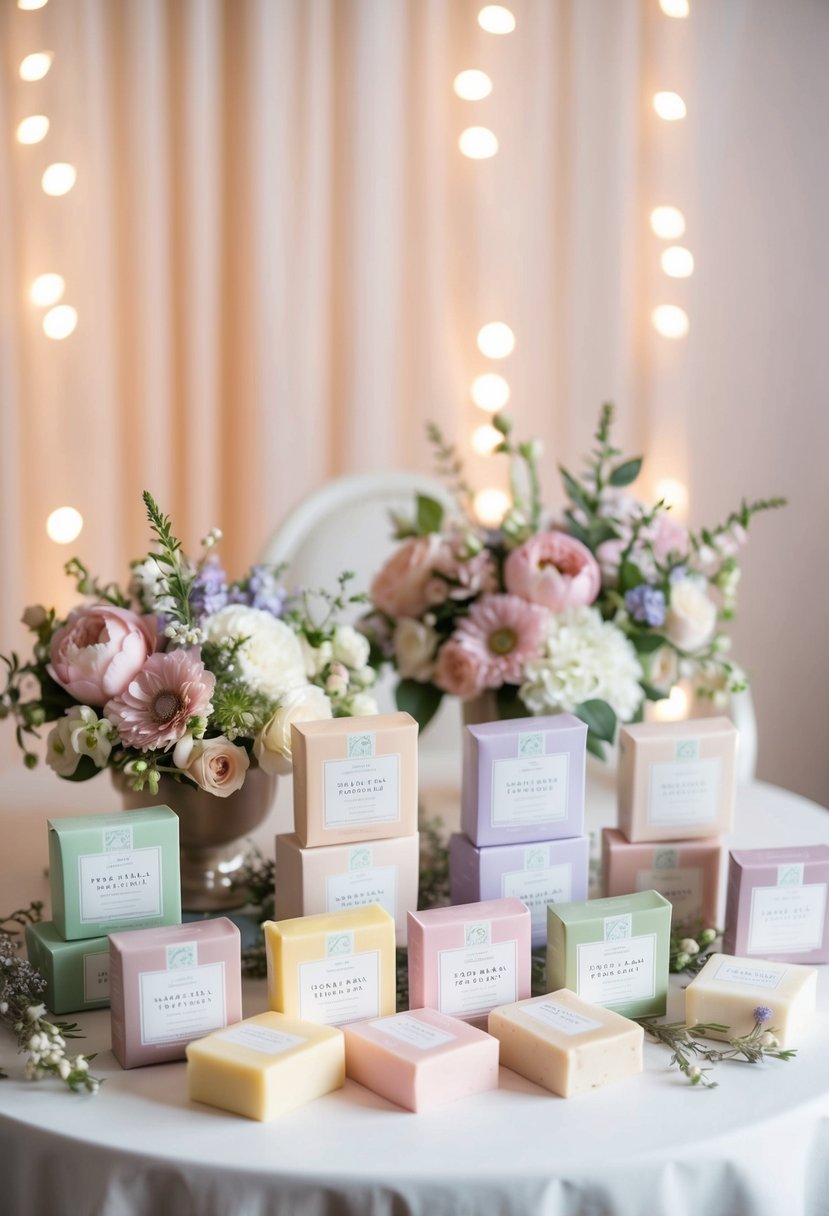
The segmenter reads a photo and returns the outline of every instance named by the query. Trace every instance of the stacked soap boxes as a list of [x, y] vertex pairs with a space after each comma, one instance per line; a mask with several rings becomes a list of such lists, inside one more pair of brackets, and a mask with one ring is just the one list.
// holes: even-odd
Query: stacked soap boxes
[[378, 902], [394, 919], [398, 946], [406, 943], [407, 912], [416, 909], [419, 867], [419, 839], [417, 829], [417, 723], [408, 713], [396, 713], [367, 717], [304, 722], [292, 726], [295, 833], [276, 837], [275, 912], [277, 920], [346, 911]]
[[533, 948], [546, 942], [547, 904], [587, 898], [589, 839], [583, 834], [586, 725], [569, 713], [556, 716], [506, 720], [468, 727], [465, 733], [461, 823], [462, 833], [453, 835], [450, 842], [450, 880], [452, 904], [463, 904], [517, 896], [531, 911]]
[[181, 921], [179, 866], [178, 818], [169, 808], [161, 807], [108, 816], [71, 817], [49, 821], [49, 859], [53, 921], [28, 926], [26, 936], [29, 959], [46, 981], [45, 1004], [54, 1014], [61, 1014], [109, 1005], [109, 932], [177, 924]]
[[603, 830], [603, 879], [605, 896], [625, 895], [655, 889], [673, 905], [673, 930], [717, 926], [720, 866], [722, 853], [720, 834], [733, 827], [737, 733], [729, 719], [718, 717], [688, 721], [639, 724], [621, 728], [619, 743], [619, 830]]

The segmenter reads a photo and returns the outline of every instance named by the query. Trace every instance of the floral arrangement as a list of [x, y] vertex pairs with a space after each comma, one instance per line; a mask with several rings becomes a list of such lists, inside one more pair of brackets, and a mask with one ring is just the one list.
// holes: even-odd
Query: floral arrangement
[[39, 760], [31, 742], [45, 724], [53, 723], [46, 739], [46, 762], [61, 778], [86, 780], [107, 767], [123, 774], [133, 789], [156, 793], [162, 775], [192, 783], [218, 797], [226, 797], [242, 787], [252, 762], [271, 773], [290, 771], [292, 722], [378, 712], [370, 689], [376, 677], [366, 636], [336, 619], [348, 605], [365, 602], [365, 595], [349, 594], [350, 573], [340, 576], [337, 592], [289, 592], [281, 585], [279, 568], [257, 564], [240, 580], [230, 582], [214, 551], [222, 535], [216, 528], [203, 540], [198, 561], [187, 557], [150, 493], [143, 495], [156, 548], [132, 565], [128, 589], [95, 580], [77, 558], [64, 567], [87, 600], [63, 619], [40, 605], [26, 610], [22, 619], [35, 636], [33, 654], [24, 662], [15, 654], [0, 657], [7, 670], [6, 686], [0, 693], [0, 717], [14, 717], [17, 741], [30, 768]]
[[726, 624], [734, 616], [740, 571], [736, 557], [755, 514], [784, 504], [779, 498], [743, 504], [719, 526], [694, 533], [673, 517], [664, 501], [647, 506], [627, 492], [640, 473], [643, 458], [625, 458], [611, 441], [613, 406], [604, 405], [595, 436], [595, 446], [580, 477], [560, 468], [567, 503], [555, 516], [543, 508], [538, 463], [542, 453], [538, 441], [513, 443], [509, 418], [498, 414], [492, 421], [502, 437], [495, 450], [510, 461], [511, 504], [499, 528], [485, 529], [474, 519], [472, 493], [456, 450], [431, 426], [439, 470], [452, 484], [457, 507], [450, 514], [435, 500], [419, 495], [414, 519], [395, 518], [398, 546], [371, 585], [372, 608], [362, 622], [377, 662], [389, 661], [399, 674], [398, 703], [426, 725], [446, 693], [468, 700], [492, 691], [501, 717], [570, 711], [588, 723], [588, 748], [601, 757], [604, 743], [613, 741], [617, 724], [642, 717], [644, 700], [665, 698], [680, 676], [695, 679], [697, 694], [719, 705], [747, 684], [745, 673], [730, 659]]

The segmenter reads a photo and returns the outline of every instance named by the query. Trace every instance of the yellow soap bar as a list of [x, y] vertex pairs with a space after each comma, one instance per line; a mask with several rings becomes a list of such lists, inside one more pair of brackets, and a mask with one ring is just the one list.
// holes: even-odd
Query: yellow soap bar
[[338, 913], [324, 914], [264, 923], [267, 960], [269, 1005], [272, 1009], [311, 1022], [334, 1025], [394, 1014], [396, 1009], [395, 927], [393, 918], [377, 902]]
[[190, 1099], [261, 1121], [268, 1121], [294, 1108], [343, 1086], [345, 1074], [344, 1034], [338, 1029], [305, 1022], [269, 1011], [192, 1042], [186, 1047], [188, 1090]]
[[715, 953], [685, 990], [685, 1015], [687, 1024], [708, 1023], [722, 1024], [730, 1028], [725, 1032], [712, 1031], [706, 1036], [720, 1040], [749, 1034], [755, 1023], [755, 1010], [762, 1008], [768, 1016], [761, 1018], [775, 1034], [781, 1048], [796, 1048], [814, 1017], [816, 1006], [817, 971], [812, 967], [753, 958], [743, 958]]

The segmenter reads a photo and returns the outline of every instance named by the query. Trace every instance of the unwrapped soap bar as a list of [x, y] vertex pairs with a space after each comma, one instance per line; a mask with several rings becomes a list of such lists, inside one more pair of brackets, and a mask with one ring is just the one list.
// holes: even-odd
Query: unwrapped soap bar
[[109, 1006], [109, 939], [105, 936], [66, 942], [59, 934], [52, 922], [37, 922], [26, 926], [25, 934], [28, 959], [45, 981], [44, 1003], [53, 1014], [62, 1014]]
[[273, 1009], [301, 1019], [329, 1025], [336, 1025], [394, 1013], [396, 1006], [396, 973], [394, 919], [379, 905], [375, 903], [349, 911], [264, 923], [267, 960], [269, 1003]]
[[561, 1097], [570, 1097], [643, 1071], [643, 1027], [612, 1011], [586, 1002], [566, 988], [556, 992], [495, 1009], [489, 1016], [489, 1032], [499, 1040], [501, 1047], [501, 1064]]
[[294, 1108], [342, 1087], [345, 1075], [343, 1034], [340, 1030], [298, 1020], [276, 1012], [265, 1012], [187, 1045], [187, 1074], [189, 1099], [261, 1121], [268, 1121]]
[[650, 842], [629, 842], [618, 829], [604, 829], [602, 833], [602, 864], [603, 892], [605, 896], [614, 896], [655, 889], [670, 902], [673, 910], [672, 923], [674, 933], [684, 928], [696, 934], [700, 927], [715, 928], [721, 923], [718, 914], [720, 872], [723, 847], [719, 837], [658, 844]]
[[710, 1023], [720, 1024], [729, 1028], [725, 1033], [710, 1032], [707, 1037], [725, 1039], [749, 1034], [755, 1023], [755, 1010], [762, 1008], [771, 1015], [763, 1019], [774, 1032], [782, 1049], [796, 1047], [815, 1014], [817, 973], [813, 967], [714, 954], [685, 990], [685, 1015], [687, 1024]]
[[829, 882], [829, 845], [731, 851], [729, 864], [726, 924], [723, 946], [725, 953], [803, 963], [829, 963], [829, 902], [826, 895]]
[[447, 1016], [434, 1009], [415, 1009], [389, 1017], [356, 1023], [345, 1027], [347, 1075], [374, 1092], [412, 1111], [419, 1112], [498, 1087], [499, 1052], [497, 1042], [489, 1035], [456, 1018]]

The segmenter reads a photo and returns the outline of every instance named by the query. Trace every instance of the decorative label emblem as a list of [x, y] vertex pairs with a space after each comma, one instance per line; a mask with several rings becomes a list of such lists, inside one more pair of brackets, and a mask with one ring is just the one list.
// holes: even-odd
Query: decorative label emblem
[[678, 762], [695, 762], [699, 760], [699, 741], [696, 739], [677, 740], [675, 747], [675, 760]]
[[168, 970], [194, 967], [198, 965], [198, 951], [196, 942], [169, 944], [166, 949], [167, 966]]
[[632, 937], [632, 915], [629, 913], [611, 917], [604, 918], [604, 941], [616, 941], [628, 939]]
[[491, 926], [490, 922], [479, 922], [465, 925], [464, 929], [465, 933], [465, 943], [467, 947], [481, 947], [491, 944]]
[[802, 886], [804, 882], [804, 867], [802, 863], [788, 863], [777, 867], [777, 886]]
[[103, 829], [103, 852], [119, 852], [133, 849], [133, 828], [129, 825], [109, 827]]
[[347, 756], [349, 759], [369, 757], [374, 756], [375, 752], [375, 734], [371, 732], [347, 735]]
[[538, 756], [545, 754], [545, 743], [544, 736], [542, 732], [527, 733], [519, 734], [518, 743], [518, 755], [527, 757]]
[[659, 848], [654, 850], [653, 868], [660, 870], [672, 870], [678, 868], [678, 850], [671, 848]]
[[371, 848], [366, 846], [357, 846], [349, 850], [349, 871], [371, 868], [373, 858]]
[[525, 870], [546, 868], [548, 861], [548, 851], [546, 846], [527, 847], [524, 851], [524, 868]]
[[354, 953], [354, 940], [352, 932], [341, 932], [326, 935], [326, 957], [335, 957], [349, 955]]

